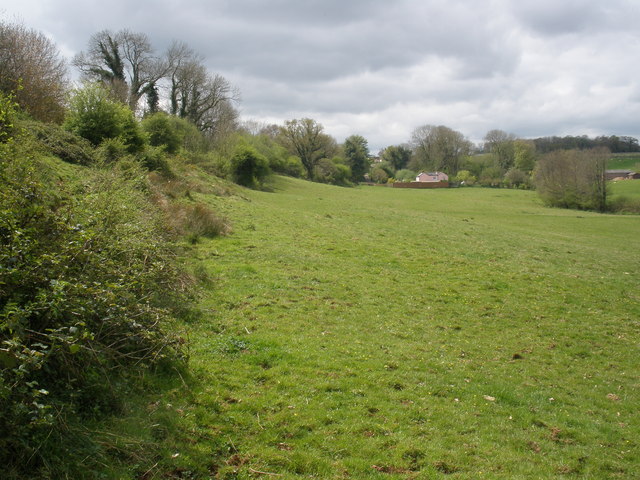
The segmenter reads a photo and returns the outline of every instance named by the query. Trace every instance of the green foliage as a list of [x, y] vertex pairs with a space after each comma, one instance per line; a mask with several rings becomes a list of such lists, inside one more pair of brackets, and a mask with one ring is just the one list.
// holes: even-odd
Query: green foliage
[[415, 171], [407, 169], [401, 169], [397, 171], [396, 170], [395, 177], [396, 179], [401, 182], [410, 182], [415, 181], [417, 174]]
[[304, 167], [299, 157], [295, 156], [288, 156], [284, 164], [282, 173], [289, 176], [299, 178], [304, 178], [306, 172]]
[[395, 170], [401, 170], [406, 168], [411, 158], [411, 150], [404, 146], [390, 146], [385, 148], [381, 156], [382, 160], [388, 162], [392, 165]]
[[151, 171], [157, 171], [162, 173], [167, 176], [171, 176], [172, 174], [164, 149], [160, 147], [147, 147], [140, 153], [136, 157], [144, 167]]
[[284, 146], [276, 141], [271, 136], [264, 134], [260, 134], [252, 135], [246, 134], [241, 137], [241, 141], [245, 142], [252, 146], [259, 153], [265, 157], [268, 161], [269, 167], [273, 172], [285, 174], [291, 176], [302, 177], [304, 170], [298, 157], [292, 157]]
[[351, 178], [354, 182], [358, 182], [364, 180], [364, 174], [367, 173], [370, 167], [368, 143], [366, 139], [359, 135], [352, 135], [345, 140], [343, 147], [346, 163], [350, 167], [352, 176]]
[[129, 153], [137, 153], [143, 150], [146, 143], [146, 139], [132, 112], [127, 106], [112, 99], [109, 92], [98, 84], [87, 83], [81, 88], [76, 90], [72, 96], [64, 125], [66, 129], [86, 139], [96, 147], [106, 139], [118, 139], [122, 141]]
[[334, 139], [328, 135], [324, 133], [324, 127], [313, 119], [307, 118], [286, 121], [284, 126], [280, 128], [278, 139], [282, 144], [293, 155], [297, 156], [301, 161], [306, 171], [307, 178], [313, 179], [314, 175], [314, 168], [320, 159], [333, 157], [337, 151], [337, 147]]
[[158, 147], [164, 147], [166, 152], [172, 154], [176, 153], [181, 146], [183, 141], [179, 132], [175, 127], [170, 116], [163, 112], [158, 112], [144, 118], [141, 123], [142, 128], [147, 135], [150, 145]]
[[508, 187], [517, 188], [531, 188], [532, 183], [530, 175], [523, 171], [517, 168], [513, 167], [507, 171], [504, 177], [505, 182]]
[[628, 214], [633, 214], [640, 215], [640, 198], [636, 198], [620, 195], [613, 198], [608, 202], [607, 206], [607, 210], [611, 212], [617, 213]]
[[314, 173], [313, 180], [322, 183], [346, 186], [350, 184], [350, 180], [353, 176], [349, 167], [343, 163], [345, 161], [338, 157], [334, 157], [332, 160], [324, 158], [319, 160], [314, 168]]
[[0, 143], [6, 143], [11, 139], [14, 133], [14, 123], [18, 105], [15, 101], [13, 95], [0, 92]]
[[376, 167], [371, 171], [370, 176], [372, 181], [379, 184], [383, 184], [387, 182], [389, 178], [389, 174], [383, 169], [378, 167]]
[[471, 186], [474, 185], [477, 180], [475, 176], [471, 174], [472, 173], [468, 170], [462, 170], [457, 173], [455, 180], [467, 186]]
[[180, 349], [176, 336], [165, 331], [172, 307], [186, 300], [175, 281], [180, 274], [174, 262], [172, 249], [164, 239], [162, 227], [143, 189], [145, 172], [133, 163], [125, 170], [116, 168], [86, 172], [81, 185], [67, 185], [43, 160], [21, 146], [3, 150], [0, 162], [0, 428], [5, 433], [0, 440], [0, 462], [34, 473], [41, 468], [48, 469], [74, 434], [72, 428], [78, 415], [91, 417], [118, 410], [121, 376], [143, 366], [155, 365], [167, 358], [174, 358]]
[[384, 170], [390, 178], [394, 176], [395, 176], [396, 172], [395, 168], [393, 166], [390, 162], [384, 160], [380, 162], [375, 164], [376, 168]]
[[535, 144], [531, 141], [523, 140], [516, 140], [514, 143], [514, 167], [529, 174], [535, 168], [536, 156]]
[[504, 176], [504, 172], [500, 166], [496, 164], [492, 164], [491, 166], [487, 166], [482, 169], [478, 182], [481, 185], [485, 187], [498, 187], [502, 185], [503, 178]]
[[24, 131], [33, 137], [39, 148], [43, 153], [57, 157], [66, 162], [79, 165], [89, 165], [95, 162], [96, 158], [96, 154], [90, 143], [85, 139], [66, 130], [55, 124], [45, 123], [27, 120], [20, 122], [20, 126], [23, 127]]
[[229, 161], [229, 173], [231, 178], [234, 182], [247, 187], [255, 187], [260, 185], [270, 172], [269, 165], [267, 159], [256, 151], [253, 147], [246, 145], [240, 145]]

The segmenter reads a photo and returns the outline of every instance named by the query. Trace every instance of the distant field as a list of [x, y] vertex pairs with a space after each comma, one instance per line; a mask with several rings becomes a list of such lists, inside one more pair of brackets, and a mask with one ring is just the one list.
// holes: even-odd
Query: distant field
[[618, 196], [623, 196], [631, 198], [640, 198], [640, 180], [623, 180], [625, 181], [610, 182], [610, 191], [612, 198]]
[[623, 154], [613, 154], [607, 165], [607, 169], [621, 169], [640, 170], [640, 153], [625, 153]]
[[640, 371], [638, 365], [640, 330], [640, 218], [543, 208], [534, 192], [495, 189], [407, 190], [364, 187], [350, 190], [278, 177], [272, 193], [244, 191], [241, 197], [202, 197], [231, 219], [236, 233], [226, 238], [204, 241], [193, 250], [211, 284], [201, 301], [206, 316], [190, 325], [191, 363], [199, 382], [187, 396], [175, 398], [171, 405], [194, 424], [186, 442], [176, 448], [175, 462], [195, 472], [202, 458], [209, 458], [217, 478], [345, 478], [413, 479], [542, 478], [640, 478]]

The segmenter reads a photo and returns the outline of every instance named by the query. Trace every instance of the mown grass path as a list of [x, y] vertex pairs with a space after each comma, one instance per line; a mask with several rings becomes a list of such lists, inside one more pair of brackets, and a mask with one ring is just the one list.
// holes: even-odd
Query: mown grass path
[[[223, 461], [214, 469], [219, 478], [256, 478], [276, 474], [283, 478], [551, 478], [570, 474], [582, 478], [640, 478], [639, 368], [640, 286], [640, 217], [607, 215], [543, 208], [532, 192], [484, 189], [414, 190], [371, 188], [344, 189], [278, 177], [272, 193], [243, 191], [245, 197], [205, 198], [235, 224], [232, 236], [199, 243], [195, 252], [213, 280], [202, 303], [207, 315], [191, 325], [192, 365], [200, 381], [193, 413], [203, 437], [219, 439], [217, 450]], [[212, 448], [203, 440], [201, 449]]]

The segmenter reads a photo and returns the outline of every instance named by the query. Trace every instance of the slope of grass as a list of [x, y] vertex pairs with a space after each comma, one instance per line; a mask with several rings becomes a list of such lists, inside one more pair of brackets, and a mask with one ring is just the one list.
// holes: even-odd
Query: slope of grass
[[191, 362], [197, 381], [191, 387], [189, 400], [178, 396], [173, 406], [191, 427], [182, 446], [176, 444], [175, 471], [187, 478], [268, 478], [272, 473], [287, 478], [537, 478], [572, 475], [582, 478], [632, 478], [640, 476], [638, 365], [640, 218], [543, 208], [533, 192], [483, 189], [460, 189], [425, 191], [378, 188], [344, 189], [278, 177], [272, 193], [248, 191], [230, 198], [199, 196], [234, 222], [233, 236], [204, 241], [192, 248], [210, 285], [201, 302], [206, 315], [190, 324]]

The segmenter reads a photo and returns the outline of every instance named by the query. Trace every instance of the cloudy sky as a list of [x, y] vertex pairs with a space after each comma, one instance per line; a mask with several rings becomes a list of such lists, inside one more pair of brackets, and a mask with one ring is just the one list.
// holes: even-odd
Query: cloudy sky
[[125, 28], [147, 34], [159, 53], [174, 39], [184, 41], [201, 54], [211, 71], [223, 75], [242, 91], [240, 108], [243, 118], [276, 124], [292, 118], [311, 117], [323, 124], [327, 132], [340, 141], [353, 133], [366, 137], [373, 153], [385, 146], [409, 141], [413, 129], [424, 124], [447, 125], [478, 143], [489, 130], [497, 128], [524, 137], [555, 135], [628, 135], [640, 138], [640, 2], [636, 0], [114, 0], [21, 0], [0, 4], [0, 19], [20, 22], [51, 37], [67, 58], [86, 48], [90, 35], [105, 28], [115, 31]]

